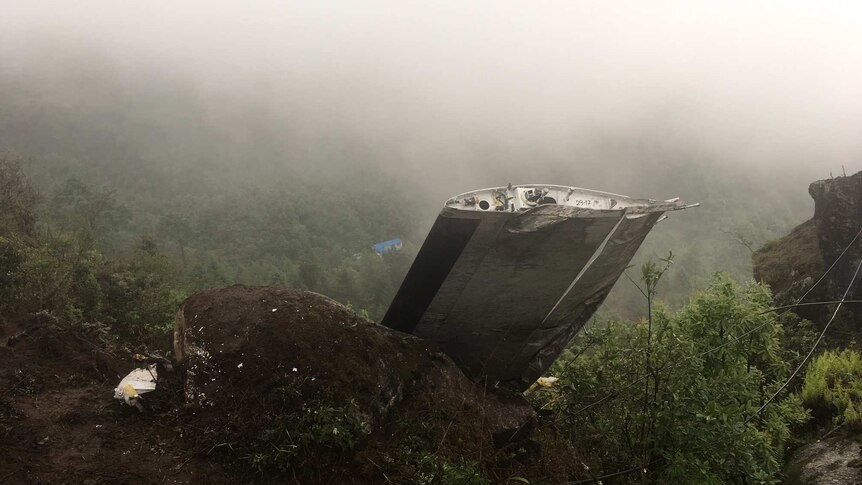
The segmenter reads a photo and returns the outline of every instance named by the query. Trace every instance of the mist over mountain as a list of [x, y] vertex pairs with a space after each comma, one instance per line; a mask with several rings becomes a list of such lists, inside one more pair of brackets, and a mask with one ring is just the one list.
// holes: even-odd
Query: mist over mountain
[[212, 194], [278, 192], [286, 199], [320, 203], [319, 195], [301, 193], [303, 184], [350, 185], [358, 198], [387, 194], [386, 210], [400, 214], [403, 224], [365, 225], [366, 235], [352, 250], [399, 235], [419, 245], [444, 199], [463, 191], [510, 183], [559, 183], [653, 198], [681, 197], [704, 207], [674, 215], [651, 236], [641, 254], [652, 258], [673, 249], [679, 264], [670, 300], [679, 301], [714, 270], [750, 275], [749, 251], [738, 240], [762, 244], [804, 219], [812, 207], [803, 190], [811, 180], [860, 169], [862, 145], [852, 128], [862, 122], [858, 80], [862, 53], [848, 18], [855, 7], [836, 4], [812, 16], [799, 5], [746, 4], [722, 10], [707, 4], [629, 3], [601, 7], [570, 2], [520, 6], [380, 3], [373, 5], [264, 2], [251, 7], [224, 2], [175, 8], [92, 1], [72, 10], [58, 1], [3, 5], [0, 51], [0, 145], [28, 159], [28, 171], [44, 189], [73, 176], [115, 191], [118, 199], [131, 206], [134, 223], [125, 240], [155, 232], [158, 218], [199, 205]]

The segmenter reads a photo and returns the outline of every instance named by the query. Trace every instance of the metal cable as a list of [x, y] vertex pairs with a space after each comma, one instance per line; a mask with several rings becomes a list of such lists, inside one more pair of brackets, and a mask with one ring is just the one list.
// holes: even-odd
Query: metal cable
[[[759, 313], [759, 315], [765, 314], [773, 311], [784, 310], [800, 306], [807, 306], [837, 303], [862, 303], [862, 300], [843, 300], [825, 302], [801, 303], [826, 277], [862, 234], [862, 226], [860, 229], [840, 254], [813, 285], [798, 299], [795, 304], [772, 308]], [[697, 354], [685, 358], [677, 362], [677, 364], [670, 367], [672, 369], [695, 358], [703, 356], [718, 350], [745, 337], [771, 323], [772, 322], [768, 321], [718, 346]], [[586, 406], [574, 412], [570, 415], [576, 415], [608, 400], [620, 395], [620, 392], [626, 390], [635, 385], [643, 381], [648, 375], [644, 374], [645, 375], [631, 382], [622, 388], [607, 395], [601, 399]], [[629, 281], [635, 282], [629, 277]]]
[[809, 352], [803, 360], [790, 376], [755, 413], [748, 417], [745, 421], [746, 423], [759, 414], [774, 400], [781, 391], [785, 389], [811, 357], [824, 336], [829, 327], [837, 315], [856, 279], [862, 266], [862, 261], [861, 259], [848, 286], [845, 291], [841, 301], [836, 308], [832, 316], [825, 326]]
[[[862, 260], [858, 265], [856, 271], [841, 300], [835, 301], [801, 303], [825, 278], [832, 270], [862, 233], [862, 226], [859, 231], [836, 259], [814, 284], [799, 298], [795, 304], [771, 308], [759, 313], [759, 315], [800, 306], [820, 305], [838, 303], [835, 311], [813, 346], [803, 361], [779, 389], [751, 416], [745, 420], [745, 424], [761, 412], [791, 381], [811, 356], [844, 303], [862, 303], [862, 300], [845, 300], [862, 267]], [[768, 321], [718, 346], [679, 361], [677, 365], [692, 359], [715, 351], [739, 340], [770, 323], [772, 322]], [[615, 472], [598, 477], [565, 483], [569, 484], [582, 484], [599, 482], [604, 479], [618, 477], [637, 471], [642, 467], [638, 466]], [[646, 373], [643, 377], [631, 382], [615, 393], [609, 394], [603, 398], [580, 409], [572, 415], [576, 415], [607, 400], [619, 395], [620, 391], [625, 390], [637, 384], [646, 378]], [[629, 281], [635, 282], [629, 277]], [[534, 416], [538, 415], [537, 411]]]
[[798, 303], [802, 301], [829, 273], [841, 259], [844, 255], [858, 238], [862, 235], [862, 226], [854, 237], [841, 253], [830, 266], [812, 286], [812, 287], [803, 294], [797, 302]]

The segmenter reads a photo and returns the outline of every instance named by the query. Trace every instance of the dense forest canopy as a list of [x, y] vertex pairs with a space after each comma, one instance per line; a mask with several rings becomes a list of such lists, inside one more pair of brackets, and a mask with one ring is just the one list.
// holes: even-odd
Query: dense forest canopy
[[[664, 299], [680, 305], [692, 289], [703, 287], [712, 272], [722, 270], [746, 279], [750, 274], [750, 250], [786, 232], [812, 211], [804, 189], [809, 180], [841, 168], [826, 161], [806, 165], [815, 154], [761, 146], [749, 139], [747, 151], [723, 152], [710, 136], [678, 125], [679, 118], [665, 122], [642, 115], [631, 128], [620, 132], [573, 129], [571, 138], [542, 134], [505, 140], [485, 133], [446, 142], [433, 151], [417, 151], [417, 142], [395, 133], [388, 140], [337, 124], [325, 130], [315, 121], [304, 127], [305, 113], [269, 103], [258, 90], [214, 94], [198, 79], [163, 73], [146, 58], [132, 63], [86, 41], [57, 46], [36, 37], [19, 52], [6, 52], [0, 78], [0, 142], [6, 154], [23, 157], [26, 172], [44, 197], [45, 218], [58, 228], [71, 229], [84, 224], [107, 254], [124, 254], [147, 236], [181, 265], [188, 290], [232, 283], [297, 285], [320, 291], [381, 317], [443, 200], [464, 190], [522, 181], [546, 181], [658, 198], [680, 196], [703, 207], [673, 215], [648, 238], [636, 264], [673, 250], [677, 255], [678, 270], [668, 277]], [[626, 316], [637, 315], [635, 287], [622, 280], [604, 308]], [[403, 253], [380, 259], [369, 254], [370, 244], [400, 236], [408, 243]], [[748, 157], [761, 150], [767, 162], [748, 165]]]

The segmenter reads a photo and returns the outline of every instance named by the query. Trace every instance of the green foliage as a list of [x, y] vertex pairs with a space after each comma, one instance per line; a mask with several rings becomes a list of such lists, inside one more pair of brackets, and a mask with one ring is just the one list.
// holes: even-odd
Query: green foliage
[[352, 400], [343, 404], [338, 404], [326, 401], [317, 401], [295, 412], [280, 411], [261, 418], [261, 432], [249, 443], [240, 443], [231, 446], [231, 452], [239, 453], [241, 459], [258, 472], [276, 469], [284, 472], [315, 458], [315, 453], [327, 452], [336, 453], [348, 453], [354, 450], [362, 441], [369, 431], [357, 402]]
[[797, 367], [802, 361], [805, 356], [813, 346], [817, 338], [817, 334], [811, 321], [801, 318], [794, 313], [788, 311], [783, 313], [779, 317], [779, 322], [783, 330], [780, 335], [780, 346], [782, 353], [782, 360], [787, 363], [788, 368], [793, 369]]
[[[165, 350], [169, 348], [173, 316], [185, 293], [180, 288], [173, 262], [157, 250], [154, 243], [147, 240], [123, 258], [107, 261], [87, 232], [59, 232], [49, 229], [25, 233], [23, 227], [17, 227], [7, 236], [0, 236], [0, 309], [5, 319], [20, 318], [26, 315], [45, 314], [72, 326], [108, 328], [116, 335], [129, 341]], [[28, 191], [22, 179], [12, 185], [20, 188], [17, 192], [0, 194], [0, 206], [13, 207], [17, 196]], [[95, 228], [102, 222], [104, 207], [93, 212], [90, 227]], [[77, 182], [69, 191], [81, 197], [88, 192]], [[98, 200], [107, 204], [107, 200], [99, 196]]]
[[13, 313], [21, 315], [45, 312], [70, 324], [80, 326], [105, 325], [116, 335], [128, 341], [163, 350], [169, 350], [173, 318], [179, 303], [185, 298], [184, 292], [178, 288], [172, 262], [153, 247], [141, 246], [122, 259], [106, 261], [102, 254], [79, 237], [69, 233], [47, 233], [37, 237], [33, 246], [18, 246], [0, 238], [0, 264], [5, 265], [0, 293], [6, 296], [3, 306], [14, 309]]
[[20, 299], [20, 276], [19, 269], [21, 265], [25, 260], [18, 245], [12, 241], [4, 237], [0, 236], [0, 315], [4, 314], [10, 311], [12, 304]]
[[766, 409], [763, 418], [744, 422], [788, 373], [780, 344], [782, 328], [773, 312], [768, 311], [772, 298], [767, 288], [754, 284], [741, 286], [725, 276], [716, 275], [707, 290], [694, 296], [689, 304], [674, 314], [658, 304], [653, 316], [652, 341], [647, 322], [633, 324], [616, 321], [594, 328], [559, 360], [552, 371], [561, 378], [558, 398], [545, 398], [544, 405], [555, 410], [563, 426], [580, 450], [592, 450], [593, 469], [614, 471], [640, 464], [649, 474], [669, 483], [721, 483], [751, 476], [759, 483], [773, 483], [780, 468], [790, 426], [808, 419], [797, 399], [791, 397]]
[[441, 458], [433, 454], [426, 454], [420, 459], [419, 466], [419, 471], [416, 476], [414, 482], [418, 485], [487, 485], [491, 483], [482, 473], [476, 464], [468, 461], [464, 461], [459, 463], [454, 463]]
[[145, 239], [127, 258], [105, 264], [100, 268], [99, 283], [106, 303], [99, 314], [118, 336], [127, 341], [144, 343], [153, 348], [168, 349], [173, 326], [173, 319], [178, 306], [185, 298], [185, 293], [177, 288], [177, 275], [172, 262], [164, 254], [160, 253], [152, 242]]
[[15, 235], [19, 237], [30, 237], [34, 233], [36, 221], [35, 208], [38, 198], [36, 191], [29, 185], [22, 172], [20, 159], [0, 153], [0, 236], [6, 236]]
[[83, 312], [92, 315], [97, 311], [101, 303], [101, 291], [95, 278], [96, 270], [103, 261], [101, 254], [73, 235], [48, 233], [38, 238], [38, 244], [25, 249], [24, 255], [25, 259], [20, 266], [17, 276], [21, 282], [21, 298], [20, 306], [28, 313], [34, 314], [40, 311], [47, 311], [57, 316]]
[[665, 266], [659, 267], [654, 261], [648, 261], [641, 266], [641, 278], [646, 288], [646, 295], [648, 298], [655, 294], [659, 283], [661, 279], [674, 263], [674, 258], [672, 250], [666, 258], [659, 259]]
[[808, 365], [800, 396], [803, 404], [806, 408], [811, 409], [814, 416], [820, 418], [831, 417], [833, 425], [845, 424], [852, 428], [862, 429], [862, 354], [855, 350], [846, 350], [840, 351], [826, 350]]
[[104, 188], [95, 188], [73, 176], [57, 188], [47, 207], [50, 219], [56, 227], [69, 231], [82, 231], [86, 236], [101, 239], [108, 233], [122, 229], [129, 216], [128, 210], [121, 206], [116, 200], [115, 191]]

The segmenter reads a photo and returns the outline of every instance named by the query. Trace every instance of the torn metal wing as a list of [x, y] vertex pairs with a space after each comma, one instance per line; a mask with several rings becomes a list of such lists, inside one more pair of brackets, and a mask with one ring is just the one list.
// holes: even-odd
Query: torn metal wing
[[439, 215], [384, 318], [383, 325], [436, 342], [472, 379], [487, 379], [489, 384], [524, 390], [543, 374], [604, 300], [642, 242], [664, 212], [691, 207], [678, 200], [657, 201], [564, 186], [544, 185], [509, 186], [469, 192], [450, 199]]

